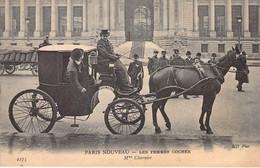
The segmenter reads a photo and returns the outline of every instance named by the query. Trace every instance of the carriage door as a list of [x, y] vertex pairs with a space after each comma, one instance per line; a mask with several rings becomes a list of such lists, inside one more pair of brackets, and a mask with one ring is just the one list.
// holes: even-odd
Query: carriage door
[[145, 0], [141, 1], [137, 0], [126, 0], [126, 17], [126, 22], [125, 26], [126, 32], [126, 37], [127, 41], [152, 41], [153, 35], [153, 0]]

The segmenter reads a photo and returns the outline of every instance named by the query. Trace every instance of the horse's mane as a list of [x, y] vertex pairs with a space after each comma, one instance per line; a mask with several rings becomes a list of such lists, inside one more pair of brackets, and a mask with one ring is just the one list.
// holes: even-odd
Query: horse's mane
[[227, 52], [228, 53], [218, 59], [218, 62], [221, 63], [226, 62], [226, 60], [227, 56], [231, 54], [231, 53], [235, 51], [230, 50]]

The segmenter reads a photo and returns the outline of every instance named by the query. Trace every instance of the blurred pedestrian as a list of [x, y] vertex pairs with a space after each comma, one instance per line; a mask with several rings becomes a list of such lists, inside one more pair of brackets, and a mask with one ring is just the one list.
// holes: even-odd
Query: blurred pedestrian
[[245, 51], [242, 51], [242, 55], [240, 55], [238, 59], [242, 60], [238, 62], [242, 62], [238, 65], [236, 72], [236, 76], [235, 79], [239, 81], [238, 82], [237, 88], [239, 92], [243, 92], [242, 87], [243, 83], [249, 83], [248, 75], [249, 73], [249, 69], [247, 63], [247, 55]]
[[154, 54], [152, 58], [149, 58], [148, 65], [147, 64], [149, 75], [153, 73], [153, 72], [159, 68], [159, 61], [158, 57], [157, 57], [159, 52], [157, 51], [159, 50], [154, 50], [153, 54]]
[[176, 49], [175, 51], [174, 49], [174, 54], [171, 61], [170, 60], [170, 65], [177, 65], [184, 66], [185, 65], [185, 61], [180, 55], [180, 53], [178, 49]]
[[168, 59], [167, 57], [166, 59], [166, 52], [164, 49], [162, 52], [162, 55], [159, 59], [159, 67], [164, 67], [169, 65], [170, 63]]
[[186, 53], [187, 58], [185, 60], [185, 66], [188, 66], [193, 65], [194, 61], [195, 60], [191, 58], [191, 53], [192, 52], [188, 51]]

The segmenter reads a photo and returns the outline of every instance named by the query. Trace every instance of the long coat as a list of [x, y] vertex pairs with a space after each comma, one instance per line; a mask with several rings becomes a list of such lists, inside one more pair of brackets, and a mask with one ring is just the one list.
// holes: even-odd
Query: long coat
[[185, 61], [185, 66], [193, 65], [194, 61], [192, 58], [188, 59], [190, 58], [186, 58]]
[[185, 60], [181, 57], [180, 56], [178, 57], [174, 56], [176, 57], [173, 57], [170, 63], [170, 65], [177, 65], [184, 66], [185, 64]]
[[148, 65], [147, 64], [149, 74], [153, 73], [155, 70], [159, 68], [159, 60], [157, 56], [153, 56], [152, 58], [149, 58]]
[[130, 64], [128, 69], [128, 73], [131, 78], [131, 85], [135, 86], [136, 87], [140, 87], [138, 88], [142, 89], [143, 79], [144, 75], [143, 66], [141, 62], [137, 60], [131, 63]]
[[159, 67], [164, 67], [169, 65], [170, 63], [170, 61], [165, 57], [160, 57], [159, 60]]
[[238, 66], [236, 71], [236, 75], [235, 79], [239, 81], [239, 82], [248, 83], [249, 83], [249, 81], [248, 77], [249, 71], [247, 63], [246, 56], [241, 55], [239, 59], [242, 59], [241, 62]]

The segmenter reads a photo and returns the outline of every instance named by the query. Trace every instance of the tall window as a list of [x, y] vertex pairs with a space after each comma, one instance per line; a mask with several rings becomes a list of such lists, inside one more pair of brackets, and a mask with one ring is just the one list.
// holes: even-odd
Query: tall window
[[43, 7], [43, 35], [46, 36], [44, 35], [49, 35], [49, 33], [51, 30], [51, 7]]
[[215, 24], [216, 36], [218, 37], [222, 37], [226, 35], [225, 26], [225, 6], [215, 6]]
[[58, 36], [65, 36], [65, 33], [67, 29], [67, 7], [58, 7]]
[[198, 7], [199, 23], [199, 33], [200, 37], [204, 37], [209, 36], [209, 23], [208, 10], [208, 6], [206, 6], [202, 5], [204, 6], [200, 6]]
[[82, 6], [74, 6], [73, 9], [73, 36], [81, 36], [81, 33], [83, 29], [83, 17], [82, 19], [83, 14], [83, 10]]
[[251, 36], [253, 37], [257, 37], [258, 35], [258, 31], [259, 17], [258, 6], [254, 5], [256, 6], [249, 6], [249, 31], [251, 32]]
[[15, 7], [11, 8], [13, 9], [12, 26], [12, 36], [18, 36], [18, 32], [20, 31], [20, 7]]
[[28, 25], [29, 36], [33, 36], [35, 29], [35, 7], [28, 7], [28, 16], [27, 14], [28, 18], [29, 16], [30, 22]]
[[0, 7], [0, 36], [3, 36], [3, 33], [5, 29], [5, 7]]
[[232, 5], [232, 29], [234, 37], [238, 37], [239, 33], [240, 33], [241, 37], [243, 33], [241, 32], [243, 32], [242, 27], [242, 23], [238, 23], [237, 18], [237, 16], [240, 16], [238, 15], [242, 16], [242, 6], [238, 5]]
[[218, 53], [225, 53], [225, 44], [218, 44]]
[[259, 53], [259, 44], [252, 44], [252, 53]]
[[201, 52], [204, 53], [208, 53], [208, 44], [201, 44]]

